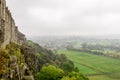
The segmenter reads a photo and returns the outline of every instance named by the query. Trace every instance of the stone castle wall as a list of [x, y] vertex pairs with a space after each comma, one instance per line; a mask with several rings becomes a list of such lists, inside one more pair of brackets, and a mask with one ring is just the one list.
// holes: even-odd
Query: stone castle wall
[[18, 28], [15, 24], [14, 19], [13, 19], [11, 14], [7, 6], [6, 5], [6, 1], [4, 0], [0, 0], [0, 48], [5, 48], [7, 44], [11, 43], [12, 42], [16, 43], [21, 45], [24, 44], [25, 40], [25, 35], [20, 32], [19, 32]]

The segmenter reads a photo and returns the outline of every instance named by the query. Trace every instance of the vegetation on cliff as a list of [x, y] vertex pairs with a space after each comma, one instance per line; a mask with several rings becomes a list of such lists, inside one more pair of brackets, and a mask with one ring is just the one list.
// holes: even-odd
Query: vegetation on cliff
[[36, 80], [88, 80], [88, 78], [87, 78], [83, 75], [81, 73], [80, 74], [78, 70], [74, 65], [74, 63], [70, 60], [63, 54], [57, 55], [59, 54], [55, 54], [51, 51], [44, 48], [43, 48], [37, 44], [32, 42], [33, 41], [27, 41], [27, 46], [33, 50], [30, 53], [33, 52], [34, 52], [31, 57], [30, 55], [31, 54], [27, 53], [29, 57], [27, 57], [26, 58], [27, 62], [29, 62], [28, 60], [29, 60], [28, 58], [32, 59], [31, 60], [31, 63], [33, 63], [33, 64], [29, 64], [29, 67], [33, 67], [32, 66], [34, 67], [32, 68], [31, 69], [34, 74]]
[[0, 78], [4, 80], [34, 80], [34, 79], [31, 72], [30, 72], [29, 68], [26, 63], [25, 60], [24, 54], [22, 52], [22, 47], [20, 45], [13, 43], [11, 43], [7, 45], [6, 48], [6, 49], [0, 51], [0, 65], [1, 65], [0, 69], [0, 73], [1, 77]]
[[[77, 68], [75, 68], [73, 62], [67, 58], [64, 54], [56, 55], [51, 51], [43, 48], [37, 44], [32, 42], [33, 41], [27, 41], [26, 44], [21, 46], [17, 44], [13, 43], [8, 44], [6, 47], [6, 49], [0, 51], [0, 78], [2, 79], [9, 80], [34, 80], [33, 75], [35, 78], [35, 80], [87, 80], [89, 79], [85, 77], [79, 73]], [[72, 74], [74, 71], [75, 75], [70, 76], [71, 72]]]
[[73, 72], [70, 72], [66, 75], [64, 71], [61, 69], [52, 65], [48, 65], [50, 66], [46, 66], [42, 67], [41, 71], [40, 72], [36, 74], [35, 79], [36, 80], [88, 80], [88, 78], [87, 78], [81, 74], [77, 72], [71, 71]]

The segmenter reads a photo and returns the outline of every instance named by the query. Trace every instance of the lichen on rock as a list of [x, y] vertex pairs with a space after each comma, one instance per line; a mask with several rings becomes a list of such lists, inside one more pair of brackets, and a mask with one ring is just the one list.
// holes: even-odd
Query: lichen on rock
[[[6, 80], [34, 80], [34, 78], [30, 70], [29, 69], [29, 68], [25, 62], [25, 58], [23, 53], [21, 53], [21, 49], [23, 50], [21, 46], [17, 44], [13, 43], [7, 45], [5, 50], [0, 52], [1, 56], [1, 61], [0, 65], [4, 66], [5, 67], [0, 67], [0, 71], [1, 71], [3, 72], [0, 72], [1, 78], [1, 79]], [[2, 59], [3, 61], [5, 63], [2, 63]], [[5, 55], [2, 55], [3, 54]]]

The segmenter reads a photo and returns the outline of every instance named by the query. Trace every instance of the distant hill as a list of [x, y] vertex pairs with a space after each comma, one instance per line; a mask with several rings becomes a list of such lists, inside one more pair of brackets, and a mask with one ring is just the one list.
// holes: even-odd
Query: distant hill
[[62, 40], [60, 39], [65, 39], [69, 40], [67, 39], [72, 40], [86, 39], [120, 39], [120, 34], [114, 34], [110, 35], [105, 35], [91, 36], [32, 36], [27, 38], [33, 41], [38, 42], [41, 40], [52, 40], [55, 39], [53, 40], [57, 39]]
[[110, 35], [98, 36], [95, 38], [100, 39], [120, 39], [120, 34], [114, 34]]

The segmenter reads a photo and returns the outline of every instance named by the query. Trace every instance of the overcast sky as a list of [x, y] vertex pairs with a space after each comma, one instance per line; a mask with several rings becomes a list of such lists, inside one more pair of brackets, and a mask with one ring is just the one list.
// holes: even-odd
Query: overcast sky
[[12, 13], [13, 18], [15, 19], [16, 25], [18, 25], [21, 32], [28, 36], [35, 36], [54, 35], [101, 35], [116, 34], [120, 34], [120, 0], [7, 0], [7, 4], [9, 8]]

